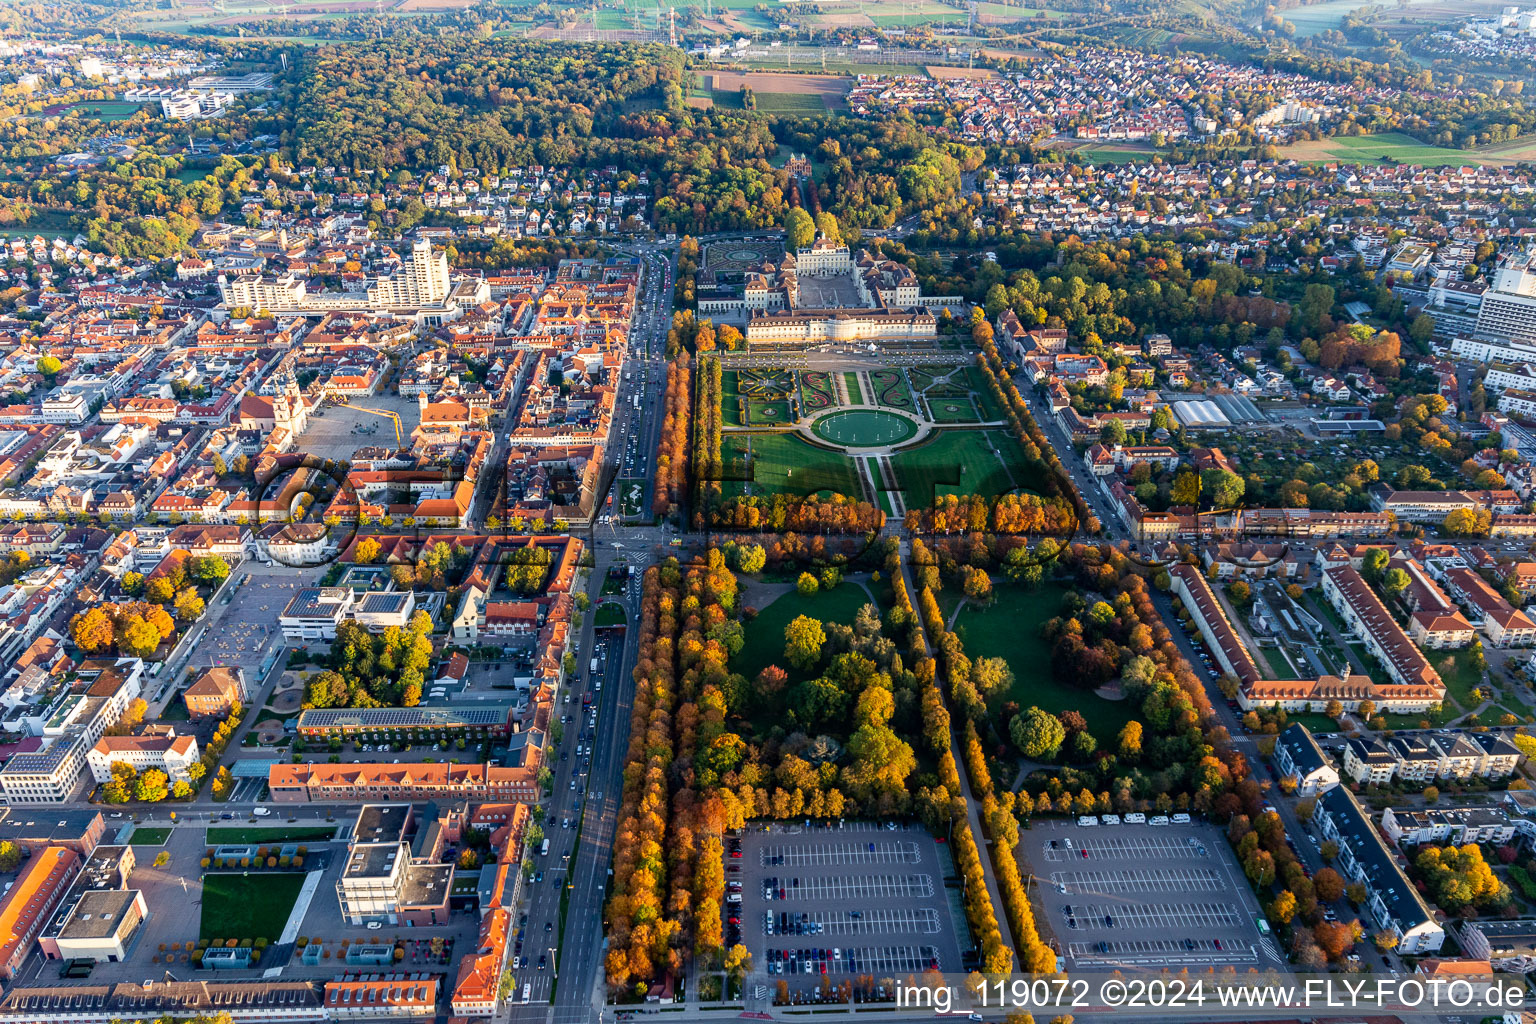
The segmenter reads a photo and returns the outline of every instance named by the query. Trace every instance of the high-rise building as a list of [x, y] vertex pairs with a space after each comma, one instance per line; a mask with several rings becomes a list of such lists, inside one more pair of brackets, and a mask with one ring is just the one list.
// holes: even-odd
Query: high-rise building
[[421, 238], [413, 244], [408, 262], [396, 274], [379, 278], [368, 290], [370, 300], [380, 306], [419, 306], [440, 303], [449, 295], [449, 269], [445, 253], [433, 253], [430, 241]]
[[1491, 287], [1483, 295], [1477, 318], [1476, 333], [1486, 339], [1536, 346], [1536, 256], [1527, 255], [1506, 260], [1495, 273]]

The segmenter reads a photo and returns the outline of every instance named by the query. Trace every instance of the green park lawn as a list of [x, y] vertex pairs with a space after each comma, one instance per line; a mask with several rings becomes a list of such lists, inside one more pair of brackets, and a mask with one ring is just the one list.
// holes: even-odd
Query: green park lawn
[[929, 508], [936, 496], [952, 493], [991, 496], [1032, 484], [1035, 476], [1026, 471], [1023, 451], [1013, 437], [1003, 430], [940, 430], [923, 443], [896, 453], [891, 460], [908, 508]]
[[835, 622], [851, 625], [859, 609], [866, 603], [874, 603], [867, 591], [856, 583], [844, 582], [835, 588], [804, 597], [794, 590], [787, 591], [763, 608], [745, 626], [744, 644], [740, 652], [731, 660], [730, 667], [751, 680], [764, 668], [770, 665], [778, 665], [788, 673], [792, 681], [812, 677], [817, 673], [802, 673], [790, 666], [783, 656], [785, 627], [798, 616], [806, 615], [824, 622]]
[[[1124, 725], [1137, 716], [1138, 707], [1130, 701], [1109, 701], [1088, 690], [1073, 687], [1056, 679], [1050, 668], [1050, 647], [1039, 635], [1039, 626], [1059, 613], [1064, 590], [1052, 585], [1033, 590], [998, 581], [990, 605], [966, 604], [955, 621], [956, 631], [962, 633], [966, 654], [972, 658], [1001, 657], [1007, 662], [1016, 680], [1007, 698], [1025, 708], [1034, 705], [1054, 714], [1074, 709], [1082, 714], [1101, 747], [1112, 746]], [[999, 725], [1006, 733], [1006, 722]]]
[[305, 878], [305, 872], [265, 872], [248, 873], [208, 873], [203, 877], [200, 938], [250, 939], [265, 938], [273, 942], [281, 935]]
[[129, 838], [129, 845], [136, 846], [163, 846], [173, 831], [170, 827], [136, 827]]
[[1289, 724], [1299, 723], [1305, 725], [1311, 732], [1318, 734], [1339, 732], [1339, 727], [1337, 721], [1321, 713], [1287, 713], [1287, 720]]
[[[811, 444], [795, 433], [730, 433], [723, 438], [722, 446], [726, 469], [721, 491], [728, 497], [748, 493], [762, 496], [780, 493], [807, 495], [821, 491], [831, 491], [855, 497], [861, 496], [862, 492], [853, 461], [842, 453]], [[752, 455], [750, 463], [746, 458], [749, 447]]]
[[1470, 654], [1465, 651], [1426, 651], [1426, 658], [1441, 676], [1446, 685], [1448, 693], [1465, 712], [1474, 711], [1478, 703], [1472, 699], [1471, 691], [1482, 685], [1481, 672], [1473, 667]]

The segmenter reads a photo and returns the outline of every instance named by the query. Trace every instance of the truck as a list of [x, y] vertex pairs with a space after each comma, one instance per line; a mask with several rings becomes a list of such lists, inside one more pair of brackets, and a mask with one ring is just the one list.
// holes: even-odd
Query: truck
[[547, 856], [550, 846], [550, 842], [548, 838], [545, 838], [542, 843], [540, 853], [541, 856]]

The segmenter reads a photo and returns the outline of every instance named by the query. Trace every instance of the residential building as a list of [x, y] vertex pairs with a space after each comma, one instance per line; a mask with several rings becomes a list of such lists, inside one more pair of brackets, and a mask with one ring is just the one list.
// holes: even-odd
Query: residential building
[[112, 764], [126, 763], [139, 773], [153, 769], [162, 770], [172, 782], [191, 781], [189, 767], [199, 761], [199, 748], [194, 735], [176, 736], [173, 729], [168, 728], [157, 734], [132, 736], [103, 736], [88, 753], [87, 760], [96, 783], [112, 781]]
[[1316, 741], [1310, 730], [1300, 722], [1289, 725], [1276, 739], [1274, 756], [1283, 778], [1292, 778], [1297, 784], [1296, 794], [1301, 797], [1314, 797], [1340, 784], [1339, 774]]
[[1343, 754], [1344, 775], [1360, 785], [1384, 785], [1391, 781], [1396, 771], [1397, 761], [1391, 749], [1380, 739], [1373, 737], [1367, 739], [1352, 737], [1345, 744]]
[[1495, 970], [1517, 974], [1524, 974], [1536, 969], [1536, 919], [1527, 918], [1504, 920], [1490, 918], [1465, 921], [1460, 926], [1459, 936], [1462, 949], [1469, 957], [1489, 961]]
[[1345, 786], [1330, 789], [1319, 798], [1314, 816], [1326, 838], [1335, 842], [1339, 851], [1335, 866], [1348, 881], [1361, 883], [1365, 887], [1368, 913], [1377, 928], [1388, 932], [1398, 939], [1397, 952], [1402, 955], [1420, 955], [1439, 951], [1446, 937], [1432, 910], [1407, 877], [1356, 799]]
[[1404, 809], [1389, 807], [1382, 814], [1382, 831], [1398, 846], [1412, 846], [1427, 843], [1461, 845], [1468, 843], [1502, 845], [1510, 842], [1516, 836], [1516, 824], [1504, 810], [1494, 807]]
[[1454, 599], [1466, 606], [1479, 631], [1485, 635], [1493, 647], [1527, 646], [1536, 642], [1536, 624], [1522, 611], [1511, 606], [1498, 591], [1471, 568], [1458, 567], [1447, 569], [1444, 574], [1444, 585]]
[[1435, 691], [1437, 701], [1443, 697], [1444, 686], [1438, 674], [1360, 575], [1350, 566], [1336, 566], [1323, 571], [1323, 593], [1343, 619], [1348, 630], [1362, 641], [1397, 685]]

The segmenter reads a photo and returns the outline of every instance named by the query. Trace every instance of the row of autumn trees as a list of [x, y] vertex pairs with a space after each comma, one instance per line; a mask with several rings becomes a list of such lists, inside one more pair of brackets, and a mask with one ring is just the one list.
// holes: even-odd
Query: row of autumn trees
[[[1033, 973], [1055, 973], [1056, 953], [1041, 940], [1017, 861], [1018, 825], [1012, 811], [1013, 794], [1005, 791], [1000, 801], [973, 722], [967, 713], [961, 745], [973, 799], [980, 799], [981, 824], [993, 847], [991, 851], [992, 871], [1017, 950], [989, 950], [986, 938], [982, 939], [982, 969], [987, 972], [1008, 971], [1013, 952], [1017, 954], [1019, 971]], [[940, 672], [950, 691], [950, 701], [965, 709], [980, 703], [972, 677], [974, 666], [963, 651], [958, 637], [946, 629], [943, 616], [931, 590], [925, 587], [918, 593], [923, 626], [929, 641], [939, 653], [939, 661], [927, 660], [930, 678]], [[975, 842], [964, 819], [966, 813], [961, 789], [955, 787], [950, 815], [960, 817], [956, 830], [956, 860], [967, 873], [969, 892], [980, 891], [987, 904], [985, 913], [979, 907], [973, 916], [993, 915], [992, 931], [996, 931], [995, 916]], [[945, 718], [944, 756], [951, 759], [949, 715], [937, 683], [933, 682], [934, 702]], [[977, 863], [974, 880], [966, 863], [974, 857]], [[930, 820], [930, 828], [939, 822]]]
[[700, 358], [696, 384], [697, 390], [693, 431], [693, 468], [697, 497], [693, 516], [694, 528], [703, 530], [706, 512], [719, 496], [723, 466], [722, 455], [722, 370], [719, 357]]
[[688, 447], [692, 372], [685, 354], [668, 363], [665, 399], [665, 415], [658, 443], [652, 510], [657, 517], [667, 515], [682, 504], [687, 493]]
[[[735, 616], [736, 581], [719, 552], [712, 551], [707, 566], [683, 568], [674, 562], [648, 569], [644, 578], [636, 684], [613, 867], [614, 879], [608, 910], [611, 933], [605, 968], [610, 986], [632, 986], [640, 996], [661, 973], [681, 970], [691, 941], [694, 954], [705, 960], [723, 956], [724, 830], [741, 827], [753, 809], [744, 807], [729, 789], [698, 789], [692, 764], [701, 750], [712, 750], [725, 735], [726, 704], [719, 687], [727, 675], [727, 642], [705, 634]], [[733, 948], [731, 958], [741, 960], [746, 951]]]
[[1000, 534], [1041, 534], [1067, 536], [1074, 530], [1077, 518], [1069, 502], [1058, 498], [1043, 498], [1039, 495], [1011, 493], [992, 497], [948, 494], [935, 497], [932, 508], [908, 510], [904, 521], [905, 529], [914, 534], [947, 534], [973, 532]]

